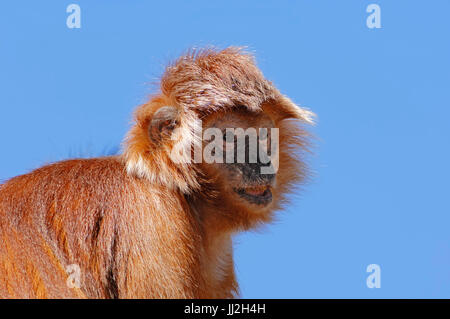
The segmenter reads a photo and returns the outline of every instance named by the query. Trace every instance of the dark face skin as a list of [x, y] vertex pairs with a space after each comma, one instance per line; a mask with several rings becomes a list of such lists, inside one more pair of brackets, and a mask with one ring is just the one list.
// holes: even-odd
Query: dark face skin
[[[223, 147], [223, 163], [218, 163], [214, 162], [206, 165], [208, 171], [218, 177], [221, 181], [226, 192], [235, 194], [237, 200], [252, 204], [261, 208], [269, 205], [272, 201], [272, 192], [271, 190], [275, 183], [276, 177], [275, 173], [268, 174], [261, 170], [262, 167], [269, 167], [271, 164], [270, 159], [266, 154], [270, 156], [271, 142], [271, 128], [274, 128], [274, 124], [271, 118], [262, 112], [252, 112], [246, 111], [236, 111], [218, 114], [208, 120], [203, 126], [204, 132], [209, 128], [218, 128], [222, 133], [222, 139], [219, 144]], [[204, 147], [212, 141], [216, 142], [214, 137], [203, 141]], [[212, 154], [217, 154], [213, 149]]]

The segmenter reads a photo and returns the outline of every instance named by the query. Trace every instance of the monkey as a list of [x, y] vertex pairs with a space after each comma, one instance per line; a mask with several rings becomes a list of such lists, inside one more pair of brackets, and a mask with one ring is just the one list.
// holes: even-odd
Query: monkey
[[[309, 176], [305, 158], [311, 141], [307, 126], [313, 124], [314, 112], [295, 104], [262, 75], [252, 54], [240, 47], [229, 47], [224, 49], [208, 48], [191, 50], [167, 66], [161, 77], [159, 90], [135, 110], [133, 123], [124, 140], [122, 152], [118, 155], [84, 159], [70, 159], [43, 166], [26, 174], [14, 177], [0, 185], [0, 298], [236, 298], [240, 295], [234, 269], [232, 239], [235, 234], [271, 222], [276, 212], [285, 206], [289, 194]], [[239, 127], [245, 132], [254, 127], [258, 139], [267, 141], [260, 149], [268, 149], [269, 142], [276, 144], [269, 156], [250, 159], [250, 135], [237, 134]], [[225, 150], [221, 156], [215, 147], [209, 152], [217, 159], [228, 154], [230, 161], [185, 160], [175, 148], [191, 156], [195, 148], [206, 150], [213, 140]], [[225, 132], [222, 140], [206, 132]], [[239, 149], [245, 153], [244, 160], [236, 161]], [[265, 174], [261, 173], [263, 167], [276, 168]], [[245, 142], [238, 147], [238, 138]], [[70, 281], [75, 274], [79, 281]]]

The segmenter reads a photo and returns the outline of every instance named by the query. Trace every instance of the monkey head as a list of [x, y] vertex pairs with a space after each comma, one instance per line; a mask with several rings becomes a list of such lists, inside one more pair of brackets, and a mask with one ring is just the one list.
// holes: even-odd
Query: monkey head
[[151, 97], [150, 101], [137, 109], [135, 116], [136, 123], [127, 136], [124, 155], [128, 172], [211, 205], [242, 227], [249, 227], [258, 222], [270, 220], [271, 212], [280, 208], [287, 193], [292, 192], [294, 185], [305, 179], [307, 172], [302, 156], [308, 145], [308, 136], [302, 124], [312, 124], [313, 113], [296, 105], [288, 98], [282, 95], [262, 74], [253, 61], [253, 57], [241, 49], [233, 47], [220, 51], [210, 49], [190, 52], [166, 68], [161, 80], [161, 91]]

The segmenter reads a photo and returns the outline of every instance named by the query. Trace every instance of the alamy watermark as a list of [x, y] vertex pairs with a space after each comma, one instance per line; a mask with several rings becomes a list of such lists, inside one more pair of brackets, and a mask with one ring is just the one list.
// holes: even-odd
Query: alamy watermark
[[381, 28], [381, 9], [379, 5], [377, 4], [371, 4], [367, 6], [366, 11], [366, 12], [371, 14], [366, 18], [366, 24], [369, 29], [374, 29], [374, 28], [378, 29]]
[[171, 139], [177, 141], [171, 150], [170, 157], [173, 162], [178, 164], [187, 163], [221, 163], [231, 164], [234, 163], [261, 163], [260, 174], [274, 174], [278, 171], [279, 159], [278, 144], [279, 146], [279, 129], [277, 128], [230, 128], [221, 129], [216, 127], [207, 128], [203, 130], [201, 120], [196, 120], [193, 126], [194, 130], [193, 134], [183, 135], [183, 130], [179, 129], [175, 129], [172, 135]]
[[[377, 29], [381, 28], [381, 10], [380, 5], [376, 4], [370, 4], [366, 8], [366, 12], [370, 14], [366, 19], [366, 26], [370, 29]], [[69, 13], [66, 20], [66, 24], [68, 28], [72, 29], [76, 28], [77, 29], [81, 28], [81, 7], [77, 4], [69, 4], [66, 9], [66, 13]]]
[[366, 271], [366, 272], [370, 273], [366, 280], [366, 284], [368, 288], [381, 288], [381, 267], [377, 264], [371, 264], [367, 266]]
[[77, 29], [81, 28], [81, 9], [79, 5], [75, 4], [71, 4], [67, 6], [66, 11], [68, 13], [70, 13], [66, 20], [66, 24], [69, 29], [77, 28]]
[[78, 290], [81, 286], [81, 273], [80, 266], [77, 264], [72, 264], [66, 267], [66, 272], [68, 275], [66, 282], [67, 287], [72, 289], [74, 288], [78, 288]]

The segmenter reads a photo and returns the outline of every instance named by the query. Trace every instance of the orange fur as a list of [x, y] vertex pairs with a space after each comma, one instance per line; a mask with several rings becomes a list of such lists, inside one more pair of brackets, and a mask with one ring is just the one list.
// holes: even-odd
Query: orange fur
[[[312, 113], [296, 106], [263, 77], [250, 55], [237, 48], [229, 48], [221, 51], [207, 50], [190, 52], [168, 67], [161, 81], [161, 91], [136, 110], [135, 122], [125, 141], [123, 154], [111, 157], [69, 160], [42, 167], [28, 174], [13, 178], [0, 186], [0, 298], [231, 298], [238, 295], [238, 287], [234, 273], [231, 238], [236, 231], [248, 229], [271, 220], [273, 212], [281, 208], [287, 194], [307, 175], [299, 150], [306, 150], [308, 136], [301, 127], [301, 123], [311, 123]], [[170, 140], [161, 145], [154, 144], [148, 136], [148, 127], [154, 113], [163, 105], [173, 105], [179, 110], [181, 137], [190, 136], [196, 144], [193, 124], [198, 118], [207, 121], [222, 112], [233, 112], [235, 105], [243, 105], [251, 112], [263, 112], [269, 115], [280, 130], [280, 164], [271, 205], [259, 212], [254, 212], [252, 208], [236, 202], [228, 194], [221, 192], [221, 180], [208, 174], [204, 164], [189, 163], [177, 164], [171, 161], [169, 154], [176, 140]], [[81, 270], [81, 288], [68, 288], [66, 266], [77, 263]]]

